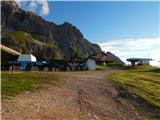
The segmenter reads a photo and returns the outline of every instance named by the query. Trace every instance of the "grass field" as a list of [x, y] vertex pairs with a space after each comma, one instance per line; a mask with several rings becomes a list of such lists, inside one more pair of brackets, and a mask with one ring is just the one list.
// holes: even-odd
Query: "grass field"
[[127, 70], [115, 73], [110, 74], [109, 77], [109, 78], [113, 83], [116, 87], [120, 87], [126, 90], [129, 94], [133, 94], [151, 104], [152, 105], [157, 107], [160, 108], [160, 69], [158, 68], [146, 66], [141, 66], [139, 67], [133, 67], [127, 68]]
[[[129, 94], [133, 94], [144, 100], [152, 105], [157, 107], [160, 108], [160, 69], [158, 68], [152, 67], [143, 66], [139, 67], [135, 67], [127, 68], [126, 70], [122, 70], [119, 72], [115, 72], [107, 75], [107, 76], [113, 83], [116, 87], [120, 87], [125, 89]], [[58, 81], [58, 76], [52, 73], [48, 72], [19, 72], [13, 74], [13, 79], [11, 79], [12, 75], [7, 72], [2, 72], [1, 79], [1, 86], [2, 98], [8, 96], [13, 96], [17, 94], [29, 91], [33, 91], [38, 89], [41, 88], [46, 88], [50, 85], [55, 85]], [[102, 73], [100, 72], [102, 71], [93, 71], [95, 72], [91, 72], [98, 75], [100, 74], [98, 72]], [[90, 74], [87, 72], [83, 72], [80, 74]], [[75, 72], [71, 73], [69, 74], [75, 74]], [[81, 73], [76, 73], [79, 74]]]
[[54, 77], [56, 76], [50, 73], [44, 72], [43, 71], [43, 75], [41, 72], [30, 72], [14, 73], [13, 76], [13, 80], [12, 78], [12, 74], [10, 74], [7, 72], [2, 72], [1, 77], [1, 86], [2, 98], [8, 96], [13, 96], [20, 93], [34, 90], [38, 89], [43, 87], [43, 88], [48, 86], [49, 85], [53, 85], [58, 81], [56, 77]]

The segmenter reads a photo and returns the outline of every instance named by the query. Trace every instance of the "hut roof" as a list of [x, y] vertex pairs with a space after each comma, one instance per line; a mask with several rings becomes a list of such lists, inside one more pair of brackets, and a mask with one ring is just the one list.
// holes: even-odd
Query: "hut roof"
[[34, 56], [31, 54], [21, 54], [20, 56], [19, 54], [18, 61], [23, 61], [36, 62], [37, 61], [35, 56]]
[[128, 58], [127, 61], [134, 61], [134, 62], [142, 60], [153, 60], [149, 58]]

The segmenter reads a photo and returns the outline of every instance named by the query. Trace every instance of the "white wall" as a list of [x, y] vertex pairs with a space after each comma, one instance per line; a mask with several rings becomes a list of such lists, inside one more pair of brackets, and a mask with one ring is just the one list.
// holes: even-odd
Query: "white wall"
[[96, 70], [96, 64], [95, 60], [92, 59], [88, 59], [86, 62], [86, 66], [88, 67], [88, 70]]
[[143, 63], [145, 65], [149, 65], [149, 60], [145, 60], [144, 58]]
[[149, 60], [147, 59], [142, 59], [141, 61], [140, 59], [140, 63], [143, 65], [149, 65]]

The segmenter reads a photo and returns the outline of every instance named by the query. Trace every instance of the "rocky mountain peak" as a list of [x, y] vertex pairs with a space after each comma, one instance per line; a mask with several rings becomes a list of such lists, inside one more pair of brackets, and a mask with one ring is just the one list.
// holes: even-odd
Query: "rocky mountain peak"
[[19, 5], [18, 7], [17, 3], [13, 0], [9, 1], [1, 1], [1, 5], [5, 7], [9, 10], [15, 11], [19, 10]]
[[72, 24], [68, 22], [65, 22], [61, 25], [63, 26], [67, 26], [72, 27]]
[[[80, 51], [80, 53], [89, 55], [101, 51], [101, 49], [98, 45], [90, 43], [89, 41], [85, 39], [83, 35], [78, 28], [73, 25], [70, 23], [66, 22], [61, 25], [56, 25], [55, 23], [46, 21], [40, 16], [39, 16], [32, 12], [27, 12], [20, 8], [18, 6], [15, 1], [3, 1], [1, 5], [1, 13], [2, 19], [1, 23], [2, 35], [2, 44], [17, 50], [18, 52], [23, 51], [24, 48], [26, 50], [24, 51], [29, 51], [33, 54], [39, 57], [47, 59], [53, 58], [57, 59], [57, 54], [62, 58], [69, 60], [74, 51]], [[28, 35], [30, 36], [25, 36]]]

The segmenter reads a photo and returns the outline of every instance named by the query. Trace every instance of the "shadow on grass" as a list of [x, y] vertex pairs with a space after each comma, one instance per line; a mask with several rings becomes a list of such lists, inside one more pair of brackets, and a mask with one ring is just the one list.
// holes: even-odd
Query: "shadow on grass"
[[160, 68], [156, 68], [156, 69], [145, 71], [148, 72], [160, 73]]

